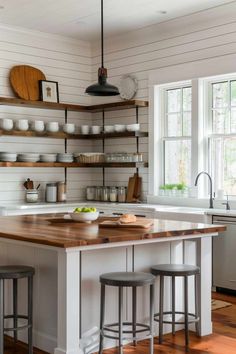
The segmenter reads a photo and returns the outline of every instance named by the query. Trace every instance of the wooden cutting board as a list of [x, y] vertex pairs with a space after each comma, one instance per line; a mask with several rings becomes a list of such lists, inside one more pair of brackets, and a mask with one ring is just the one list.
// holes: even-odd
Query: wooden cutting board
[[153, 220], [151, 219], [137, 218], [137, 221], [133, 223], [123, 224], [122, 224], [118, 221], [107, 220], [100, 223], [99, 222], [99, 227], [106, 228], [141, 228], [146, 229], [150, 228], [153, 224]]
[[11, 69], [10, 74], [10, 82], [13, 90], [17, 95], [18, 97], [22, 99], [36, 101], [40, 99], [39, 82], [39, 80], [46, 80], [46, 78], [42, 71], [36, 68], [26, 65], [18, 65], [20, 66], [15, 66]]
[[133, 198], [134, 198], [136, 202], [139, 201], [140, 201], [141, 193], [142, 182], [142, 178], [137, 174], [135, 181], [135, 185], [133, 194]]
[[126, 200], [129, 204], [130, 203], [134, 201], [134, 196], [135, 186], [136, 182], [137, 174], [133, 174], [135, 175], [129, 178], [129, 179], [127, 191], [127, 196]]

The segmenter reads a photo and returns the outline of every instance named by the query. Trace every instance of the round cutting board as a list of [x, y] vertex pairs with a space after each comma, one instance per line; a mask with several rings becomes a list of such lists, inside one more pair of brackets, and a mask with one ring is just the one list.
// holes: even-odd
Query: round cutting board
[[42, 71], [36, 68], [26, 65], [18, 65], [20, 66], [15, 66], [11, 69], [10, 74], [10, 82], [13, 90], [18, 96], [18, 97], [23, 99], [28, 100], [36, 101], [40, 99], [39, 84], [39, 80], [46, 80], [46, 78]]

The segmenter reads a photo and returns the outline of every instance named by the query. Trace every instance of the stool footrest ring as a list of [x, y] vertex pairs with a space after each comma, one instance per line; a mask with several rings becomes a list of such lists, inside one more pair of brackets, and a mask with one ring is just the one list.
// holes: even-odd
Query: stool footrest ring
[[[11, 332], [19, 331], [25, 329], [31, 328], [32, 326], [32, 324], [26, 323], [28, 324], [16, 327], [10, 327], [4, 328], [4, 332], [8, 332], [13, 331]], [[28, 316], [24, 315], [15, 315], [17, 316], [11, 315], [6, 315], [5, 317], [4, 315], [4, 320], [7, 319], [12, 319], [16, 318], [17, 320], [20, 319], [24, 319], [29, 320]]]
[[[196, 316], [196, 314], [190, 313], [188, 313], [188, 317], [191, 317], [189, 318], [188, 319], [188, 323], [194, 323], [199, 322], [199, 317]], [[162, 322], [166, 324], [177, 324], [175, 325], [181, 324], [185, 324], [185, 321], [180, 321], [164, 320], [164, 318]], [[154, 314], [154, 321], [156, 322], [160, 322], [159, 316], [161, 315], [159, 313], [155, 313], [157, 314]], [[172, 311], [165, 311], [164, 313], [163, 311], [163, 316], [168, 315], [172, 315]], [[182, 311], [175, 311], [175, 315], [183, 315], [186, 314]]]
[[[135, 340], [150, 339], [152, 335], [148, 334], [143, 337], [145, 338], [138, 338], [137, 339], [136, 334], [145, 332], [149, 331], [150, 333], [150, 326], [145, 324], [140, 323], [136, 323], [136, 327], [138, 327], [138, 329], [134, 330], [123, 330], [123, 334], [132, 334], [132, 336], [130, 337], [124, 338], [126, 337], [121, 338], [124, 340]], [[103, 337], [112, 339], [119, 340], [119, 336], [114, 336], [104, 333], [107, 332], [111, 332], [115, 334], [119, 334], [119, 329], [116, 329], [112, 327], [117, 327], [120, 325], [117, 323], [112, 323], [110, 324], [104, 325], [102, 330], [101, 332]], [[123, 322], [122, 326], [131, 326], [133, 325], [132, 322]]]

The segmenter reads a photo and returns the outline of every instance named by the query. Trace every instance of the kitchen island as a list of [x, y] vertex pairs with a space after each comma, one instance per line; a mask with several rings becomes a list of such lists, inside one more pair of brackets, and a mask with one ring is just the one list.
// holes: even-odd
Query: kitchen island
[[[4, 217], [0, 217], [0, 254], [1, 264], [24, 264], [34, 266], [36, 270], [34, 282], [34, 346], [53, 354], [75, 354], [82, 353], [80, 346], [80, 339], [84, 333], [99, 325], [99, 275], [105, 272], [118, 271], [149, 271], [152, 265], [163, 263], [181, 263], [196, 264], [201, 267], [201, 275], [198, 288], [199, 296], [200, 322], [200, 335], [206, 335], [212, 333], [211, 314], [211, 301], [212, 237], [225, 230], [225, 226], [197, 224], [185, 222], [161, 220], [155, 219], [151, 228], [147, 230], [137, 229], [99, 228], [98, 221], [91, 224], [82, 224], [63, 219], [63, 215], [57, 214], [31, 215]], [[111, 322], [116, 321], [117, 297], [116, 290], [109, 288], [107, 292], [106, 321]], [[148, 314], [148, 297], [145, 289], [141, 289], [138, 293], [139, 299], [138, 320], [146, 321]], [[25, 284], [23, 281], [19, 290], [21, 297], [19, 308], [23, 313], [25, 308], [24, 301], [26, 294]], [[180, 278], [178, 285], [176, 305], [181, 309], [182, 305], [182, 282]], [[129, 290], [126, 295], [125, 318], [130, 318], [131, 312]], [[194, 311], [193, 286], [189, 286], [190, 312]], [[166, 309], [170, 303], [171, 289], [167, 282], [165, 291], [170, 295], [166, 297], [165, 305]], [[7, 312], [11, 310], [11, 301], [6, 301]], [[158, 293], [156, 293], [156, 313], [158, 308]], [[106, 347], [116, 343], [107, 342]], [[164, 332], [171, 330], [167, 325]], [[22, 332], [22, 341], [26, 340]]]

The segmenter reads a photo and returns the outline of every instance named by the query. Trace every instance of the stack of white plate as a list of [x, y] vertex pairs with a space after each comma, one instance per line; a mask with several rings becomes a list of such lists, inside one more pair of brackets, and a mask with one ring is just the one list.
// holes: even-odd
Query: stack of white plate
[[74, 161], [73, 154], [69, 153], [58, 153], [57, 156], [57, 161], [59, 162], [66, 163], [70, 163]]
[[18, 157], [18, 161], [23, 162], [35, 162], [39, 161], [40, 157], [40, 155], [36, 153], [19, 153], [17, 159]]
[[16, 153], [6, 152], [0, 152], [0, 161], [5, 162], [15, 162], [17, 159], [17, 155]]
[[57, 154], [40, 154], [40, 162], [56, 162], [57, 158]]

